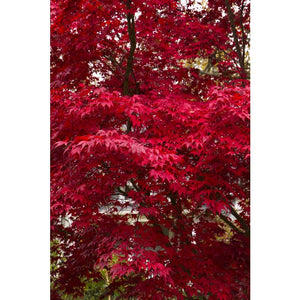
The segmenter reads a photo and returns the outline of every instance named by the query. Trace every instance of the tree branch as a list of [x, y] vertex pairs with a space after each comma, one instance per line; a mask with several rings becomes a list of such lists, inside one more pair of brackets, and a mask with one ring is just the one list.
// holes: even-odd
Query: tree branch
[[229, 0], [224, 0], [225, 2], [226, 7], [228, 16], [230, 22], [231, 30], [233, 34], [235, 46], [236, 48], [240, 66], [243, 71], [242, 78], [244, 78], [246, 77], [246, 73], [245, 71], [243, 58], [238, 39], [238, 37], [234, 21], [234, 16], [230, 5]]
[[122, 70], [126, 69], [120, 64], [122, 63], [118, 63], [116, 59], [111, 55], [103, 56], [106, 58], [110, 61], [113, 63], [112, 64]]
[[245, 35], [243, 23], [243, 16], [244, 4], [244, 0], [243, 0], [241, 5], [240, 16], [240, 22], [242, 34], [242, 58], [244, 63], [245, 59], [245, 46], [246, 44], [245, 39]]
[[240, 215], [235, 211], [233, 207], [229, 206], [230, 207], [230, 211], [234, 217], [238, 220], [244, 229], [247, 236], [248, 235], [249, 237], [250, 233], [250, 229], [249, 226], [248, 226]]
[[126, 133], [127, 133], [131, 132], [132, 128], [132, 122], [130, 118], [128, 117], [126, 125], [127, 129], [126, 128]]
[[245, 232], [240, 229], [229, 220], [223, 215], [221, 213], [219, 214], [218, 214], [221, 219], [233, 229], [237, 232], [241, 234], [245, 234]]
[[141, 190], [136, 184], [133, 180], [134, 179], [130, 179], [131, 184], [132, 184], [136, 191], [140, 191]]
[[128, 197], [128, 193], [124, 191], [122, 191], [120, 187], [117, 187], [116, 189], [118, 193], [126, 197]]
[[[134, 54], [136, 47], [136, 35], [135, 31], [134, 14], [133, 14], [129, 12], [127, 14], [127, 25], [130, 43], [130, 48], [127, 60], [127, 64], [124, 77], [123, 88], [123, 94], [126, 95], [131, 95], [131, 91], [129, 87], [129, 80], [130, 76], [133, 72], [133, 60]], [[126, 3], [127, 10], [131, 8], [131, 1], [129, 0]]]

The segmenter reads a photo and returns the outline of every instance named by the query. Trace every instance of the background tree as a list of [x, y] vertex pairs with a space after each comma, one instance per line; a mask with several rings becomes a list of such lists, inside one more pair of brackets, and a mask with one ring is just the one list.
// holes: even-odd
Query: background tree
[[[191, 1], [155, 0], [150, 2], [141, 0], [115, 1], [52, 1], [51, 5], [51, 220], [51, 233], [53, 241], [58, 241], [55, 251], [59, 266], [53, 270], [54, 284], [52, 298], [59, 298], [62, 293], [82, 296], [86, 280], [102, 281], [101, 270], [107, 270], [110, 281], [101, 297], [112, 296], [114, 292], [126, 298], [151, 299], [249, 299], [249, 129], [249, 65], [247, 53], [249, 46], [249, 1], [207, 1], [201, 4]], [[119, 260], [110, 264], [115, 256]]]

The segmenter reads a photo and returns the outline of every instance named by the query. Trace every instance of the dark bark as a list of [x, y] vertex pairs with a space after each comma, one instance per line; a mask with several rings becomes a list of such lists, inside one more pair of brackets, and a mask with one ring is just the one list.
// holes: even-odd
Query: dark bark
[[241, 78], [245, 79], [247, 78], [247, 75], [245, 69], [243, 56], [239, 42], [237, 33], [234, 20], [234, 16], [230, 5], [229, 0], [224, 0], [225, 2], [227, 13], [229, 20], [231, 28], [233, 35], [236, 51], [238, 56], [239, 64], [242, 70]]
[[[124, 76], [123, 89], [123, 94], [125, 95], [129, 95], [129, 96], [133, 95], [133, 91], [130, 88], [129, 84], [130, 74], [134, 79], [133, 70], [133, 64], [134, 54], [136, 47], [136, 36], [135, 27], [134, 16], [135, 15], [130, 12], [128, 13], [127, 14], [127, 25], [130, 44], [130, 48], [127, 60], [127, 64]], [[127, 1], [126, 5], [127, 9], [131, 9], [131, 1]]]
[[230, 206], [230, 211], [233, 215], [239, 222], [245, 231], [245, 233], [246, 235], [250, 236], [250, 229], [249, 227], [240, 215], [231, 207]]
[[223, 215], [221, 214], [219, 214], [219, 217], [228, 225], [237, 232], [241, 234], [245, 234], [245, 232], [240, 229], [229, 220]]

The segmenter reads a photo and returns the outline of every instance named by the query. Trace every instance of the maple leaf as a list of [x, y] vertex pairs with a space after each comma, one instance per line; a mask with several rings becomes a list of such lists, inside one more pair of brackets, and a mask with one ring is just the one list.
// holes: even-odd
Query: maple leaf
[[170, 181], [175, 180], [175, 179], [174, 175], [170, 173], [167, 171], [163, 171], [152, 169], [150, 172], [150, 176], [151, 176], [155, 179], [162, 179], [163, 181], [166, 180], [170, 182]]
[[[249, 280], [250, 166], [250, 104], [249, 59], [247, 52], [249, 45], [250, 1], [207, 1], [198, 7], [191, 1], [160, 0], [146, 1], [89, 1], [51, 0], [51, 238], [58, 246], [62, 257], [55, 260], [56, 270], [52, 278], [52, 298], [82, 296], [90, 287], [90, 282], [99, 283], [99, 293], [112, 297], [150, 299], [186, 299], [186, 297], [218, 299], [249, 299]], [[99, 269], [105, 269], [106, 278], [101, 277]], [[66, 217], [70, 219], [67, 227], [63, 221]]]

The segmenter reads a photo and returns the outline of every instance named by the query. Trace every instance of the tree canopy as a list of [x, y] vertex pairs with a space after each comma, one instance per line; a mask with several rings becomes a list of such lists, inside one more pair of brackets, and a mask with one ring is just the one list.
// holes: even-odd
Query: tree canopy
[[64, 299], [63, 295], [83, 296], [87, 282], [107, 282], [97, 299], [113, 297], [143, 299], [249, 299], [250, 205], [249, 163], [250, 157], [249, 33], [249, 0], [210, 0], [204, 1], [146, 0], [51, 0], [51, 235], [53, 250], [52, 299]]

